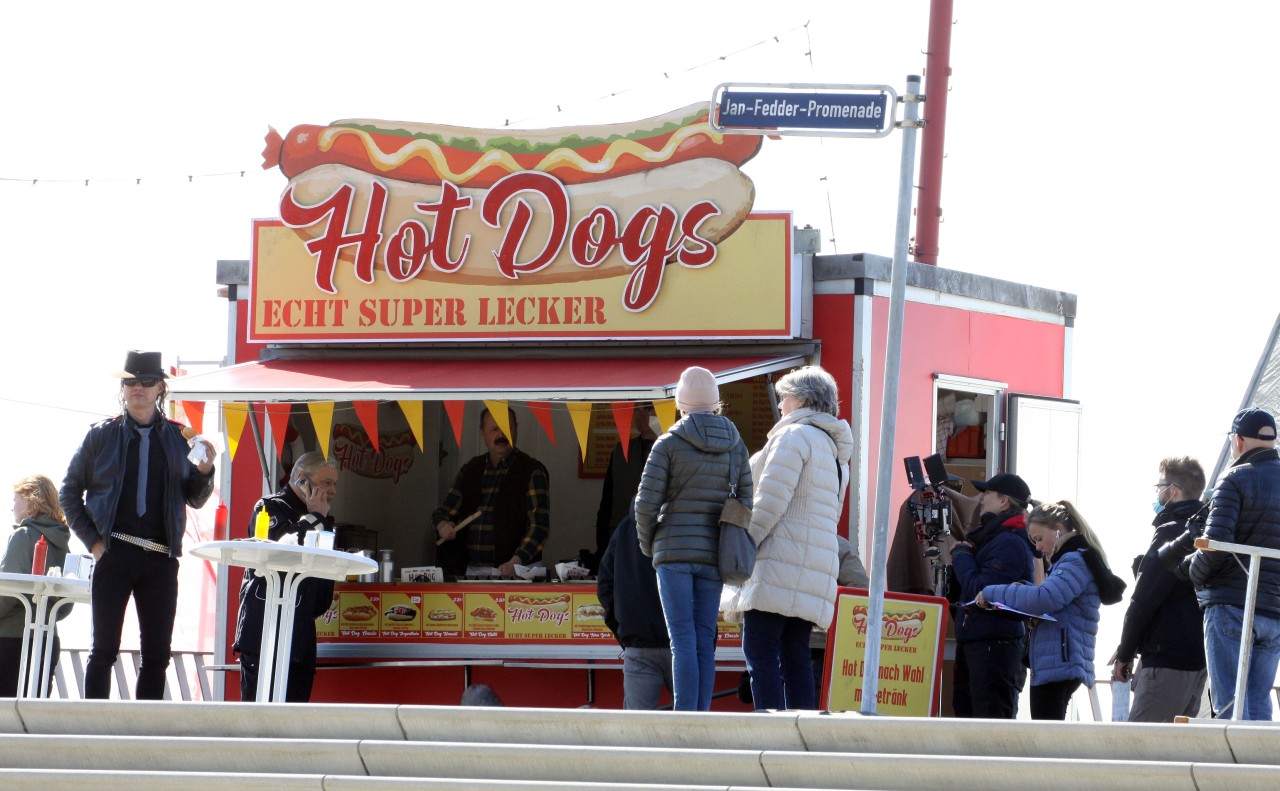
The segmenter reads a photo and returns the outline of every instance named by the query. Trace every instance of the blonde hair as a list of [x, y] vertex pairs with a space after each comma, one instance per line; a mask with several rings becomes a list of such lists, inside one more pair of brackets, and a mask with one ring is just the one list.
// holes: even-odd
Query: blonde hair
[[1106, 555], [1095, 532], [1091, 529], [1074, 505], [1066, 499], [1055, 502], [1043, 503], [1035, 506], [1027, 518], [1028, 525], [1034, 523], [1057, 526], [1069, 532], [1076, 532], [1083, 536], [1090, 548], [1097, 552], [1102, 561], [1107, 564]]
[[47, 516], [62, 524], [66, 524], [65, 516], [58, 499], [58, 492], [55, 484], [45, 475], [32, 475], [24, 478], [16, 482], [13, 486], [14, 493], [23, 499], [28, 509], [27, 517]]

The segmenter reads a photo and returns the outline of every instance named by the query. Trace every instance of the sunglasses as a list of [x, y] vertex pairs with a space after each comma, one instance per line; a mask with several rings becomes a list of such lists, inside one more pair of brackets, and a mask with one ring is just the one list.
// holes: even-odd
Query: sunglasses
[[139, 377], [137, 378], [127, 378], [121, 379], [122, 386], [127, 387], [141, 386], [147, 388], [153, 387], [162, 380], [156, 377]]

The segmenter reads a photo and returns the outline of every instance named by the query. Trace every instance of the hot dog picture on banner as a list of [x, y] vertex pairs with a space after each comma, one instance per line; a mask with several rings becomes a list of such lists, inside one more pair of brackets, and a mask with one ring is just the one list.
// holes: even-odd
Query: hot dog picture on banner
[[289, 180], [279, 203], [282, 222], [302, 239], [315, 262], [314, 287], [327, 294], [338, 293], [334, 281], [339, 266], [351, 266], [357, 280], [370, 285], [382, 277], [397, 283], [416, 281], [507, 285], [560, 283], [625, 276], [620, 305], [630, 312], [644, 311], [657, 299], [667, 264], [696, 269], [715, 263], [718, 246], [744, 223], [754, 204], [755, 186], [739, 168], [760, 150], [760, 136], [724, 135], [710, 128], [707, 103], [699, 103], [653, 118], [625, 124], [532, 130], [485, 129], [361, 119], [295, 127], [282, 137], [271, 129], [264, 152], [264, 169], [277, 167]]

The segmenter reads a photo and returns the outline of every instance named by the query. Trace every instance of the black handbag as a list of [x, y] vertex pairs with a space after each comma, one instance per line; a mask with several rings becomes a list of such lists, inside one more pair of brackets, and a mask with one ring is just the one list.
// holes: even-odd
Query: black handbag
[[740, 586], [752, 576], [756, 555], [756, 546], [747, 531], [751, 521], [751, 506], [739, 500], [735, 492], [739, 469], [734, 452], [731, 448], [730, 479], [729, 496], [726, 500], [719, 518], [720, 532], [718, 566], [722, 581], [729, 585]]

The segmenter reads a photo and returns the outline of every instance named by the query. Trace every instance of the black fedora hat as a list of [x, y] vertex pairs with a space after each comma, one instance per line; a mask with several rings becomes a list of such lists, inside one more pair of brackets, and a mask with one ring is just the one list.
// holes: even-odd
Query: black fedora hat
[[127, 355], [123, 370], [112, 375], [118, 378], [128, 378], [151, 377], [163, 379], [168, 378], [161, 364], [161, 352], [147, 352], [135, 350], [130, 350]]

